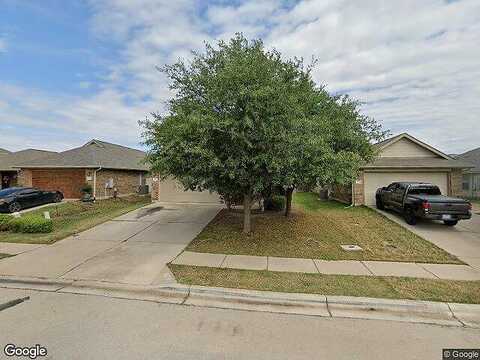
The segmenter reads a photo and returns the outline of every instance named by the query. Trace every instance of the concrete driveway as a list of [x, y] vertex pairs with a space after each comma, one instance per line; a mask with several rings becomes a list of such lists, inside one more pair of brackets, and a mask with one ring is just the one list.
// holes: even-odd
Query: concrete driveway
[[217, 214], [221, 207], [217, 205], [155, 203], [102, 224], [84, 232], [51, 245], [43, 247], [0, 261], [0, 275], [16, 276], [20, 277], [59, 278], [79, 280], [91, 280], [142, 285], [154, 284], [159, 281], [164, 266], [178, 255], [186, 246]]
[[480, 271], [480, 215], [473, 214], [471, 220], [462, 220], [454, 227], [449, 227], [438, 221], [420, 221], [414, 226], [408, 225], [400, 215], [391, 211], [382, 211], [375, 208], [375, 210], [436, 245], [450, 253], [456, 256], [461, 260]]

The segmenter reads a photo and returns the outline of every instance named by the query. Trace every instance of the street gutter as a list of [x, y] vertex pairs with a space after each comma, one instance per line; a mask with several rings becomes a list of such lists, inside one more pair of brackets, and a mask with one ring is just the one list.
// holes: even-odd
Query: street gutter
[[46, 279], [0, 276], [0, 288], [23, 289], [63, 293], [88, 295], [182, 305], [238, 310], [326, 317], [333, 318], [349, 318], [396, 321], [480, 329], [480, 304], [464, 304], [426, 301], [402, 300], [309, 294], [274, 292], [184, 285], [173, 282], [166, 284], [145, 286], [95, 281]]

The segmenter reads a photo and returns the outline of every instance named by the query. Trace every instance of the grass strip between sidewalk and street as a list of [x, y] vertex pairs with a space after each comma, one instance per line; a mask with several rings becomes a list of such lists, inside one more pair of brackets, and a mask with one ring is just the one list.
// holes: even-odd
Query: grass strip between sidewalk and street
[[86, 230], [102, 223], [151, 203], [151, 196], [131, 196], [114, 199], [99, 200], [94, 203], [84, 203], [80, 201], [67, 202], [55, 204], [25, 213], [21, 217], [43, 217], [43, 213], [49, 211], [53, 224], [53, 232], [49, 233], [37, 233], [33, 234], [23, 233], [16, 233], [8, 231], [0, 231], [0, 242], [42, 244], [50, 244], [76, 233]]
[[170, 269], [179, 283], [189, 285], [197, 285], [214, 287], [235, 288], [281, 292], [303, 293], [380, 298], [434, 301], [480, 304], [480, 281], [462, 281], [397, 277], [356, 276], [348, 275], [331, 275], [279, 272], [246, 270], [225, 269], [169, 264]]
[[[253, 233], [249, 235], [242, 233], [242, 214], [238, 212], [222, 210], [212, 222], [189, 244], [186, 250], [196, 252], [265, 256], [335, 260], [361, 260], [463, 264], [460, 260], [435, 245], [373, 210], [364, 206], [350, 207], [335, 201], [320, 200], [317, 193], [295, 193], [293, 213], [286, 219], [282, 212], [268, 212], [252, 215]], [[345, 251], [340, 247], [344, 244], [354, 244], [362, 247], [362, 251]]]

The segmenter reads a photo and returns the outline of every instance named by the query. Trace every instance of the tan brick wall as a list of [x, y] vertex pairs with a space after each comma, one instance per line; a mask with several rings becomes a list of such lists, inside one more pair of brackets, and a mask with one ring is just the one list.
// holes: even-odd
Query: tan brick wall
[[151, 192], [152, 200], [159, 200], [159, 186], [160, 182], [158, 176], [156, 175], [152, 175], [151, 177], [152, 179], [151, 183], [151, 187], [150, 192]]
[[463, 196], [463, 192], [462, 185], [463, 175], [461, 170], [452, 170], [449, 174], [449, 195], [459, 197]]
[[[99, 198], [109, 197], [113, 196], [113, 189], [105, 189], [105, 184], [111, 179], [113, 179], [113, 185], [118, 191], [118, 196], [133, 194], [137, 193], [138, 187], [140, 184], [140, 174], [143, 174], [144, 177], [147, 176], [147, 172], [123, 170], [99, 170], [96, 174], [96, 197]], [[93, 188], [93, 169], [91, 172], [92, 181], [89, 181]], [[89, 172], [87, 169], [87, 176], [89, 176]]]
[[32, 186], [32, 174], [31, 170], [25, 169], [21, 169], [18, 174], [17, 181], [19, 186], [30, 187]]
[[364, 172], [362, 171], [359, 175], [353, 186], [354, 205], [357, 206], [362, 205], [365, 203], [364, 194]]

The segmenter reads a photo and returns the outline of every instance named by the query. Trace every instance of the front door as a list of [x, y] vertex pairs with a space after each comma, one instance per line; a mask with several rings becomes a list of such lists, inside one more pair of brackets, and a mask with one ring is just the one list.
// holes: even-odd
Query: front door
[[1, 179], [1, 189], [9, 188], [11, 183], [11, 179], [10, 175], [4, 174], [2, 174]]

